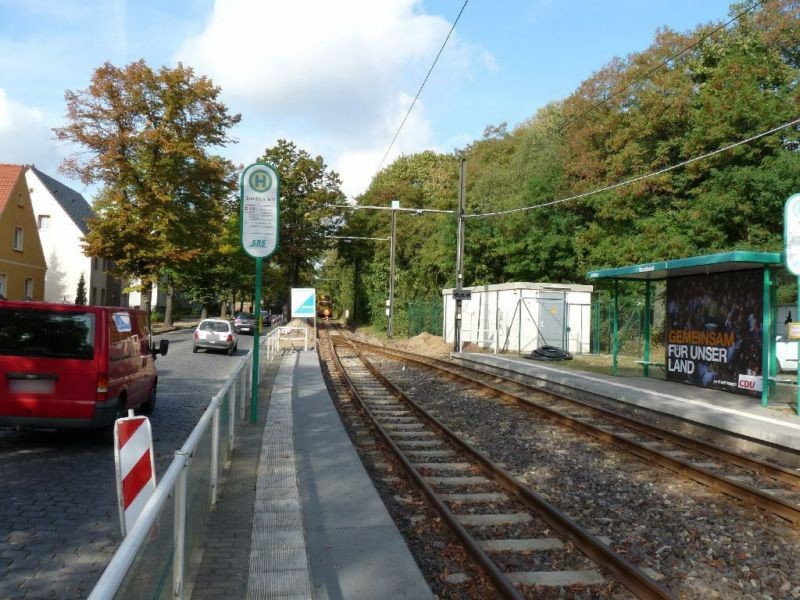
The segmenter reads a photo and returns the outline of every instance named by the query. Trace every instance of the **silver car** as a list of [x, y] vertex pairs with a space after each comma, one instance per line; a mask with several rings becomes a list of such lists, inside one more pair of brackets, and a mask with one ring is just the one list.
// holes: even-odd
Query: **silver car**
[[211, 318], [201, 321], [194, 333], [193, 348], [193, 352], [197, 352], [199, 348], [218, 350], [224, 350], [231, 356], [238, 346], [238, 338], [233, 325], [229, 320]]

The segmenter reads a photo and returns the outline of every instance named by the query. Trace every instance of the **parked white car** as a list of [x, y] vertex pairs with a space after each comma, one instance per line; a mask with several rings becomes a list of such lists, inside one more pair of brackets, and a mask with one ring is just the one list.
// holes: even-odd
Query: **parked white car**
[[777, 336], [776, 341], [776, 354], [779, 371], [797, 371], [798, 361], [798, 341], [789, 341], [783, 336]]
[[225, 350], [229, 356], [233, 354], [238, 346], [238, 336], [232, 322], [222, 319], [215, 319], [206, 319], [200, 322], [194, 333], [193, 348], [193, 352], [197, 352], [200, 347], [209, 350]]

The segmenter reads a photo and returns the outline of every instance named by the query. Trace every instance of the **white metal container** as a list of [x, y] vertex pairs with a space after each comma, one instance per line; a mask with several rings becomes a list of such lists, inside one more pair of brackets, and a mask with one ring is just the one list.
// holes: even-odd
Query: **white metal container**
[[[500, 352], [528, 352], [545, 345], [561, 348], [577, 354], [590, 352], [590, 341], [591, 295], [594, 287], [590, 285], [516, 282], [462, 288], [471, 293], [471, 299], [462, 301], [462, 314], [461, 339], [463, 344], [469, 342]], [[455, 304], [451, 287], [442, 291], [444, 307], [443, 326], [445, 342], [454, 342]]]

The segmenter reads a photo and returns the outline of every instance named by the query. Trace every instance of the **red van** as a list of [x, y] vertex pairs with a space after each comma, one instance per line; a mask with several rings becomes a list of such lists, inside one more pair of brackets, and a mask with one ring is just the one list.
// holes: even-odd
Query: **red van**
[[111, 429], [116, 418], [127, 414], [127, 409], [136, 408], [148, 414], [155, 408], [157, 380], [154, 357], [167, 354], [168, 341], [162, 340], [159, 347], [154, 349], [145, 311], [125, 308], [8, 301], [0, 301], [0, 426], [22, 427]]

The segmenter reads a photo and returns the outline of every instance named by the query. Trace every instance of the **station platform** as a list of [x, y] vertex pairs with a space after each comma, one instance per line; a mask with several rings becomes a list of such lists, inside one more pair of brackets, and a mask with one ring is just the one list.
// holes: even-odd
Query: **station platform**
[[614, 376], [579, 370], [571, 367], [559, 367], [558, 361], [548, 362], [499, 355], [461, 352], [451, 353], [452, 357], [464, 362], [511, 370], [540, 380], [551, 389], [581, 395], [595, 395], [615, 400], [743, 436], [760, 443], [764, 443], [800, 453], [800, 418], [785, 407], [762, 407], [758, 398], [716, 390], [697, 387], [659, 379], [631, 376]]
[[[272, 374], [273, 386], [262, 385], [267, 414], [261, 416], [261, 438], [252, 440], [261, 448], [249, 459], [253, 467], [242, 474], [245, 484], [223, 482], [221, 501], [211, 516], [206, 535], [206, 554], [191, 596], [195, 599], [228, 597], [232, 598], [297, 600], [386, 599], [417, 599], [434, 598], [406, 544], [375, 489], [347, 435], [324, 382], [316, 351], [301, 351], [284, 355]], [[238, 536], [231, 534], [237, 523], [241, 526]], [[214, 554], [225, 556], [222, 567]]]

